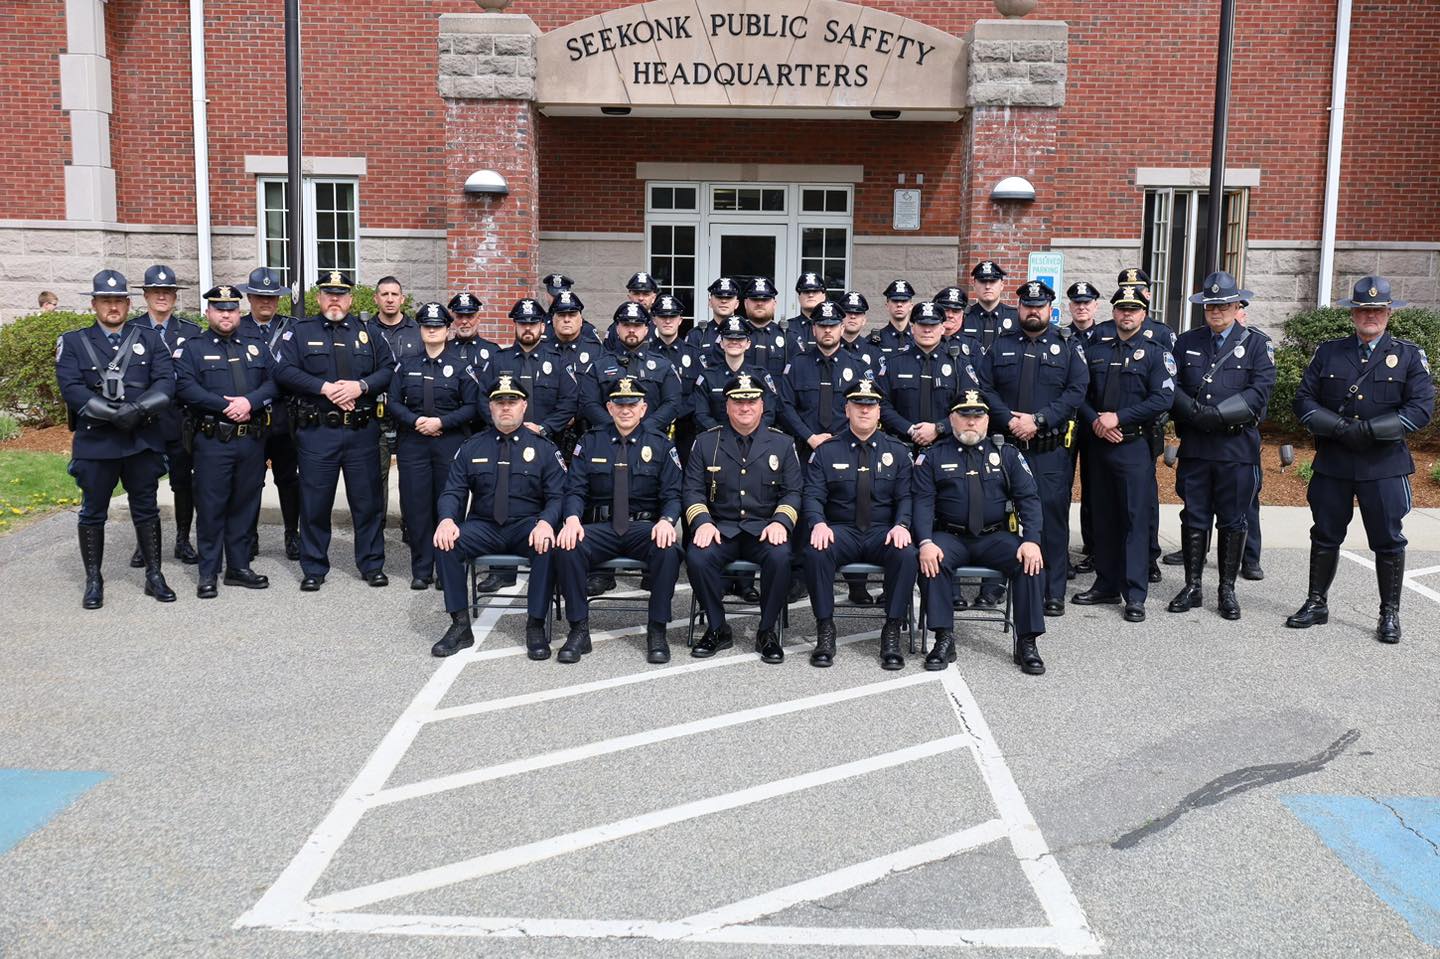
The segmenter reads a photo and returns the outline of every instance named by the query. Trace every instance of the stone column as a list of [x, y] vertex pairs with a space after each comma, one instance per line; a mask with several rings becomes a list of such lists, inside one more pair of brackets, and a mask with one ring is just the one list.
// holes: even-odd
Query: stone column
[[[535, 44], [540, 32], [528, 16], [507, 14], [445, 14], [440, 16], [438, 89], [445, 106], [447, 249], [447, 284], [451, 293], [469, 289], [483, 301], [481, 334], [508, 344], [513, 330], [507, 313], [514, 300], [532, 295], [538, 281], [539, 225], [538, 194], [538, 128], [535, 104]], [[463, 184], [476, 170], [494, 170], [505, 178], [510, 193], [504, 196], [466, 195]]]
[[[1028, 253], [1048, 249], [1052, 236], [1058, 142], [1058, 111], [1065, 101], [1068, 49], [1068, 26], [1064, 21], [978, 20], [969, 37], [970, 56], [967, 101], [970, 111], [966, 161], [967, 199], [962, 215], [960, 242], [962, 276], [981, 258], [995, 259], [1017, 282], [1023, 282]], [[1034, 202], [992, 201], [989, 194], [999, 181], [1011, 175], [1027, 178], [1036, 190]]]
[[93, 222], [114, 222], [117, 218], [115, 170], [111, 167], [110, 134], [110, 116], [113, 111], [110, 62], [106, 56], [105, 7], [103, 0], [66, 0], [67, 52], [59, 55], [61, 107], [70, 116], [72, 159], [65, 169], [66, 219]]

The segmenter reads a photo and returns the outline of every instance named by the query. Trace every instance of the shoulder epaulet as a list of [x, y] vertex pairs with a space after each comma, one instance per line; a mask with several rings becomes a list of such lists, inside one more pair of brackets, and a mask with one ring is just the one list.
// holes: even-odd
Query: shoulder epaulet
[[784, 431], [780, 429], [772, 426], [766, 428], [771, 432], [779, 434], [789, 436]]
[[710, 428], [705, 431], [707, 433], [714, 433], [719, 431], [723, 428], [724, 424], [718, 424], [715, 426]]

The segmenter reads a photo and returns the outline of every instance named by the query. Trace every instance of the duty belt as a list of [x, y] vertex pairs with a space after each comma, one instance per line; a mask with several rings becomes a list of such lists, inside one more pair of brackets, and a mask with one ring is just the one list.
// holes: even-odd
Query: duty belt
[[[599, 523], [608, 522], [612, 517], [613, 511], [611, 505], [594, 505], [586, 509], [582, 522], [587, 523]], [[641, 511], [631, 510], [630, 515], [631, 521], [646, 522], [653, 522], [659, 519], [659, 513], [655, 511]]]
[[965, 525], [944, 523], [940, 524], [942, 531], [958, 536], [975, 535], [984, 535], [1005, 529], [1007, 524], [1004, 521], [983, 527], [979, 534], [972, 534]]
[[[1153, 437], [1157, 431], [1157, 424], [1152, 423], [1123, 427], [1120, 429], [1125, 442], [1140, 439]], [[1163, 426], [1158, 428], [1163, 431]]]
[[323, 410], [313, 404], [302, 402], [297, 403], [292, 415], [296, 428], [309, 428], [323, 426], [332, 428], [361, 429], [368, 425], [375, 418], [375, 411], [372, 407], [358, 408], [351, 411]]
[[1008, 442], [1024, 452], [1046, 453], [1065, 446], [1065, 440], [1068, 423], [1062, 427], [1037, 434], [1031, 440], [1021, 440], [1012, 436], [1006, 437]]
[[216, 439], [223, 443], [236, 438], [247, 437], [259, 438], [263, 434], [266, 424], [254, 422], [236, 423], [224, 418], [205, 414], [194, 421], [194, 431], [210, 439]]

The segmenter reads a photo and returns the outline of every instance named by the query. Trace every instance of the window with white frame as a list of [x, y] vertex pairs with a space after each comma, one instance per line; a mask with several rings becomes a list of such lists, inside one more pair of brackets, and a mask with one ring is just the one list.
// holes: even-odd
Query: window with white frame
[[[1186, 301], [1204, 279], [1208, 246], [1209, 191], [1201, 189], [1159, 187], [1146, 190], [1142, 262], [1151, 278], [1151, 316], [1181, 332], [1203, 323], [1203, 308]], [[1243, 287], [1244, 261], [1248, 207], [1248, 189], [1234, 188], [1224, 191], [1220, 269], [1231, 273]]]
[[[358, 226], [358, 181], [346, 178], [306, 178], [303, 182], [303, 205], [306, 279], [323, 270], [341, 270], [349, 273], [358, 280], [359, 261]], [[260, 256], [262, 263], [281, 272], [285, 285], [290, 285], [290, 238], [288, 232], [289, 192], [287, 179], [262, 176], [257, 182]]]

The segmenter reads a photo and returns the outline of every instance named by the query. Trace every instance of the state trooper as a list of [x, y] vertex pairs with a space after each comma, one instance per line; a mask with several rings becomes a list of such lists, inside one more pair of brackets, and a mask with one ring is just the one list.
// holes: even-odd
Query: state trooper
[[858, 378], [845, 391], [846, 426], [813, 451], [806, 466], [803, 504], [810, 548], [803, 553], [805, 579], [817, 625], [817, 640], [810, 662], [817, 667], [830, 667], [836, 654], [833, 588], [837, 569], [850, 563], [868, 563], [884, 567], [885, 620], [881, 632], [881, 667], [889, 671], [904, 667], [899, 634], [911, 607], [917, 573], [917, 555], [909, 530], [912, 520], [912, 464], [907, 446], [879, 430], [881, 394], [870, 378]]
[[610, 385], [606, 408], [612, 422], [588, 430], [574, 450], [565, 488], [564, 519], [554, 560], [571, 627], [566, 642], [556, 657], [560, 662], [576, 662], [589, 648], [587, 578], [598, 565], [621, 556], [646, 563], [649, 598], [646, 633], [647, 661], [656, 665], [670, 661], [670, 652], [666, 636], [682, 554], [677, 528], [681, 509], [682, 470], [676, 449], [663, 432], [647, 424], [647, 396], [636, 379], [625, 375]]
[[161, 536], [157, 499], [158, 481], [165, 471], [165, 432], [158, 415], [172, 402], [175, 388], [171, 355], [164, 340], [150, 326], [126, 323], [132, 294], [123, 273], [107, 269], [94, 275], [91, 293], [95, 324], [62, 334], [57, 341], [56, 361], [57, 381], [74, 434], [69, 472], [82, 492], [77, 534], [86, 576], [82, 607], [95, 610], [103, 605], [102, 565], [108, 505], [118, 482], [124, 484], [145, 570], [145, 593], [162, 602], [174, 602], [176, 595], [165, 582], [161, 569]]
[[913, 341], [888, 356], [878, 378], [886, 400], [882, 410], [882, 423], [890, 433], [912, 444], [917, 450], [931, 445], [948, 434], [950, 409], [956, 396], [965, 390], [979, 388], [971, 357], [951, 358], [941, 347], [943, 311], [932, 302], [915, 304], [909, 320]]
[[[479, 312], [483, 305], [482, 301], [471, 293], [463, 291], [454, 295], [447, 306], [452, 319], [449, 329], [450, 343], [456, 347], [462, 361], [473, 370], [481, 370], [493, 355], [502, 349], [497, 343], [479, 334]], [[418, 350], [419, 345], [417, 341], [413, 352]], [[397, 361], [401, 355], [397, 353]]]
[[196, 499], [196, 521], [199, 556], [197, 598], [210, 600], [218, 595], [217, 582], [224, 561], [224, 585], [256, 589], [268, 588], [268, 578], [250, 569], [251, 534], [260, 509], [265, 467], [264, 435], [271, 426], [270, 409], [279, 394], [270, 372], [275, 361], [264, 342], [241, 329], [238, 288], [222, 285], [204, 292], [206, 331], [173, 351], [177, 399], [186, 409], [185, 432], [192, 445]]
[[868, 302], [862, 294], [856, 291], [846, 291], [839, 303], [844, 318], [841, 335], [841, 348], [857, 356], [869, 367], [873, 369], [878, 368], [883, 354], [864, 332], [868, 324]]
[[914, 287], [905, 280], [896, 278], [884, 290], [888, 315], [888, 323], [868, 336], [869, 343], [887, 357], [905, 347], [911, 343], [911, 307], [915, 294]]
[[[192, 458], [181, 436], [181, 413], [178, 404], [171, 403], [157, 414], [165, 440], [165, 459], [168, 481], [173, 497], [176, 527], [176, 538], [173, 555], [187, 565], [197, 564], [198, 556], [190, 541], [194, 503]], [[185, 342], [201, 333], [199, 325], [174, 314], [179, 286], [174, 272], [168, 265], [156, 264], [146, 269], [142, 290], [147, 309], [129, 322], [143, 325], [160, 335], [171, 354]], [[145, 564], [138, 542], [129, 564], [138, 569]]]
[[827, 300], [827, 290], [824, 278], [816, 272], [803, 272], [796, 281], [795, 288], [799, 310], [796, 316], [787, 319], [786, 328], [807, 350], [813, 342], [813, 335], [810, 328], [814, 309]]
[[1077, 410], [1086, 393], [1090, 377], [1083, 347], [1077, 341], [1065, 339], [1049, 321], [1054, 292], [1044, 281], [1030, 280], [1018, 288], [1019, 315], [1017, 331], [999, 335], [976, 365], [982, 392], [989, 406], [991, 426], [1024, 454], [1039, 491], [1044, 523], [1041, 544], [1045, 563], [1043, 612], [1047, 617], [1064, 615], [1069, 545], [1069, 511], [1073, 474], [1071, 450]]
[[[290, 427], [287, 404], [279, 396], [270, 408], [270, 424], [262, 439], [265, 454], [277, 492], [282, 516], [285, 557], [292, 561], [300, 559], [298, 453]], [[279, 314], [279, 299], [285, 288], [276, 272], [264, 266], [251, 271], [246, 284], [239, 289], [245, 295], [250, 312], [241, 318], [241, 333], [261, 340], [273, 359], [278, 358], [282, 336], [293, 321], [291, 316]], [[253, 561], [259, 550], [257, 513], [256, 524], [252, 526], [250, 556]]]
[[976, 264], [971, 273], [974, 291], [974, 300], [966, 310], [962, 331], [979, 342], [983, 350], [989, 349], [996, 337], [1013, 331], [1018, 326], [1018, 312], [1015, 307], [1001, 302], [1004, 292], [1004, 282], [1007, 272], [992, 260], [986, 259]]
[[1125, 604], [1124, 619], [1129, 622], [1144, 621], [1154, 527], [1158, 511], [1155, 460], [1163, 440], [1163, 417], [1173, 405], [1175, 362], [1168, 350], [1140, 334], [1149, 303], [1137, 287], [1123, 286], [1112, 295], [1113, 334], [1098, 328], [1085, 350], [1090, 375], [1087, 396], [1080, 408], [1083, 425], [1094, 433], [1095, 441], [1086, 451], [1094, 454], [1094, 508], [1096, 580], [1090, 589], [1075, 593], [1070, 600], [1076, 605]]
[[559, 525], [565, 486], [565, 464], [559, 451], [550, 440], [523, 426], [527, 418], [525, 386], [509, 372], [499, 373], [488, 393], [489, 426], [469, 438], [457, 451], [437, 506], [438, 523], [434, 535], [437, 568], [451, 625], [431, 649], [432, 655], [445, 658], [474, 643], [469, 616], [470, 598], [464, 562], [484, 554], [513, 554], [528, 557], [529, 567], [525, 636], [528, 658], [538, 661], [548, 659], [552, 653], [545, 625], [553, 590], [555, 527]]
[[685, 313], [684, 304], [675, 296], [663, 294], [657, 298], [651, 313], [653, 329], [648, 345], [649, 349], [668, 360], [680, 378], [681, 388], [679, 407], [672, 432], [674, 444], [683, 461], [687, 456], [695, 433], [693, 414], [693, 393], [702, 362], [700, 349], [679, 334]]
[[793, 356], [803, 352], [804, 346], [801, 337], [794, 331], [786, 331], [775, 319], [777, 290], [767, 277], [754, 277], [744, 290], [744, 309], [750, 331], [750, 348], [746, 356], [749, 362], [775, 376], [780, 374]]
[[686, 468], [683, 489], [686, 523], [693, 533], [686, 555], [690, 581], [707, 619], [707, 630], [692, 648], [692, 657], [705, 658], [733, 645], [733, 635], [727, 623], [722, 598], [724, 571], [729, 562], [744, 560], [760, 565], [760, 618], [754, 646], [765, 663], [781, 663], [784, 657], [781, 639], [775, 628], [786, 601], [790, 578], [791, 534], [798, 520], [802, 489], [801, 472], [792, 439], [778, 430], [762, 426], [764, 386], [751, 374], [743, 371], [732, 376], [725, 386], [727, 422], [698, 435]]
[[668, 359], [648, 347], [650, 315], [640, 302], [628, 301], [616, 307], [612, 329], [616, 331], [616, 346], [598, 357], [585, 377], [579, 378], [582, 417], [589, 424], [602, 427], [612, 421], [607, 409], [608, 397], [614, 384], [623, 378], [630, 378], [646, 397], [646, 424], [656, 432], [667, 433], [679, 414], [682, 390], [679, 375]]
[[422, 590], [436, 582], [433, 536], [437, 522], [436, 505], [448, 478], [451, 463], [478, 419], [479, 391], [473, 372], [459, 349], [447, 336], [454, 319], [440, 303], [423, 303], [414, 316], [422, 343], [418, 352], [408, 352], [397, 359], [386, 406], [397, 423], [397, 460], [401, 509], [406, 521], [403, 528], [411, 559], [411, 590]]
[[[1093, 524], [1092, 495], [1095, 484], [1088, 480], [1086, 470], [1090, 463], [1087, 452], [1093, 440], [1092, 431], [1077, 427], [1074, 436], [1073, 455], [1071, 461], [1071, 489], [1077, 468], [1081, 477], [1080, 521], [1081, 535], [1080, 559], [1070, 565], [1068, 576], [1073, 579], [1076, 574], [1093, 573]], [[1082, 347], [1088, 345], [1095, 326], [1097, 303], [1102, 294], [1091, 284], [1083, 280], [1070, 285], [1066, 292], [1071, 320], [1070, 324], [1061, 327], [1062, 334]]]
[[353, 281], [342, 271], [325, 271], [318, 276], [317, 293], [321, 315], [296, 320], [282, 336], [281, 351], [273, 375], [292, 396], [291, 417], [299, 453], [301, 489], [301, 591], [319, 591], [328, 574], [331, 516], [338, 479], [343, 471], [355, 537], [354, 552], [359, 573], [371, 587], [387, 587], [380, 513], [382, 504], [377, 457], [379, 420], [395, 362], [384, 337], [370, 335], [363, 321], [351, 314]]
[[702, 323], [697, 315], [696, 324], [685, 337], [695, 347], [702, 358], [707, 358], [718, 349], [720, 336], [729, 318], [735, 315], [739, 308], [739, 285], [729, 277], [718, 277], [707, 288], [707, 306], [710, 312], [710, 318]]
[[[420, 350], [420, 334], [415, 320], [403, 311], [404, 295], [402, 285], [396, 277], [387, 275], [376, 282], [374, 293], [377, 311], [373, 319], [375, 331], [385, 338], [396, 361], [409, 354]], [[380, 421], [379, 438], [380, 489], [381, 501], [381, 530], [388, 527], [390, 466], [398, 448], [398, 427], [391, 408], [387, 407], [385, 415]], [[405, 529], [405, 516], [402, 503], [402, 534]]]
[[1400, 642], [1399, 606], [1404, 585], [1405, 545], [1403, 521], [1412, 504], [1409, 478], [1415, 468], [1405, 437], [1426, 427], [1434, 414], [1435, 386], [1424, 349], [1386, 332], [1392, 312], [1407, 304], [1392, 297], [1390, 281], [1372, 274], [1357, 281], [1350, 296], [1337, 304], [1350, 309], [1355, 334], [1321, 343], [1304, 373], [1294, 401], [1294, 412], [1315, 438], [1314, 472], [1306, 490], [1312, 517], [1308, 596], [1298, 611], [1286, 620], [1287, 627], [1303, 628], [1328, 622], [1328, 591], [1335, 574], [1340, 550], [1357, 501], [1375, 563], [1381, 608], [1375, 634], [1380, 643]]
[[1175, 490], [1182, 500], [1181, 535], [1186, 584], [1167, 607], [1170, 612], [1184, 612], [1202, 605], [1202, 577], [1211, 522], [1217, 523], [1219, 584], [1217, 608], [1223, 619], [1236, 620], [1242, 615], [1234, 589], [1247, 539], [1249, 509], [1254, 498], [1260, 472], [1260, 421], [1264, 419], [1276, 376], [1273, 345], [1263, 333], [1241, 326], [1237, 316], [1253, 295], [1222, 270], [1206, 277], [1201, 290], [1188, 299], [1203, 306], [1206, 324], [1178, 336], [1175, 353], [1178, 372], [1173, 406], [1180, 443]]
[[767, 370], [749, 360], [752, 326], [740, 317], [730, 317], [719, 341], [721, 351], [718, 361], [714, 355], [706, 358], [705, 365], [696, 379], [693, 392], [693, 412], [696, 425], [701, 432], [715, 428], [726, 421], [727, 400], [726, 389], [732, 377], [741, 372], [749, 374], [763, 395], [763, 425], [770, 426], [775, 422], [781, 400], [775, 382]]
[[1046, 670], [1035, 640], [1046, 630], [1042, 607], [1044, 561], [1040, 544], [1043, 522], [1038, 490], [1024, 456], [1010, 444], [995, 444], [988, 436], [988, 409], [979, 390], [967, 390], [953, 401], [948, 435], [917, 458], [914, 469], [914, 534], [919, 540], [918, 560], [930, 628], [935, 631], [935, 642], [924, 662], [926, 670], [943, 670], [956, 659], [954, 627], [954, 570], [967, 564], [994, 568], [1006, 576], [1014, 596], [1012, 660], [1025, 674], [1040, 675]]

